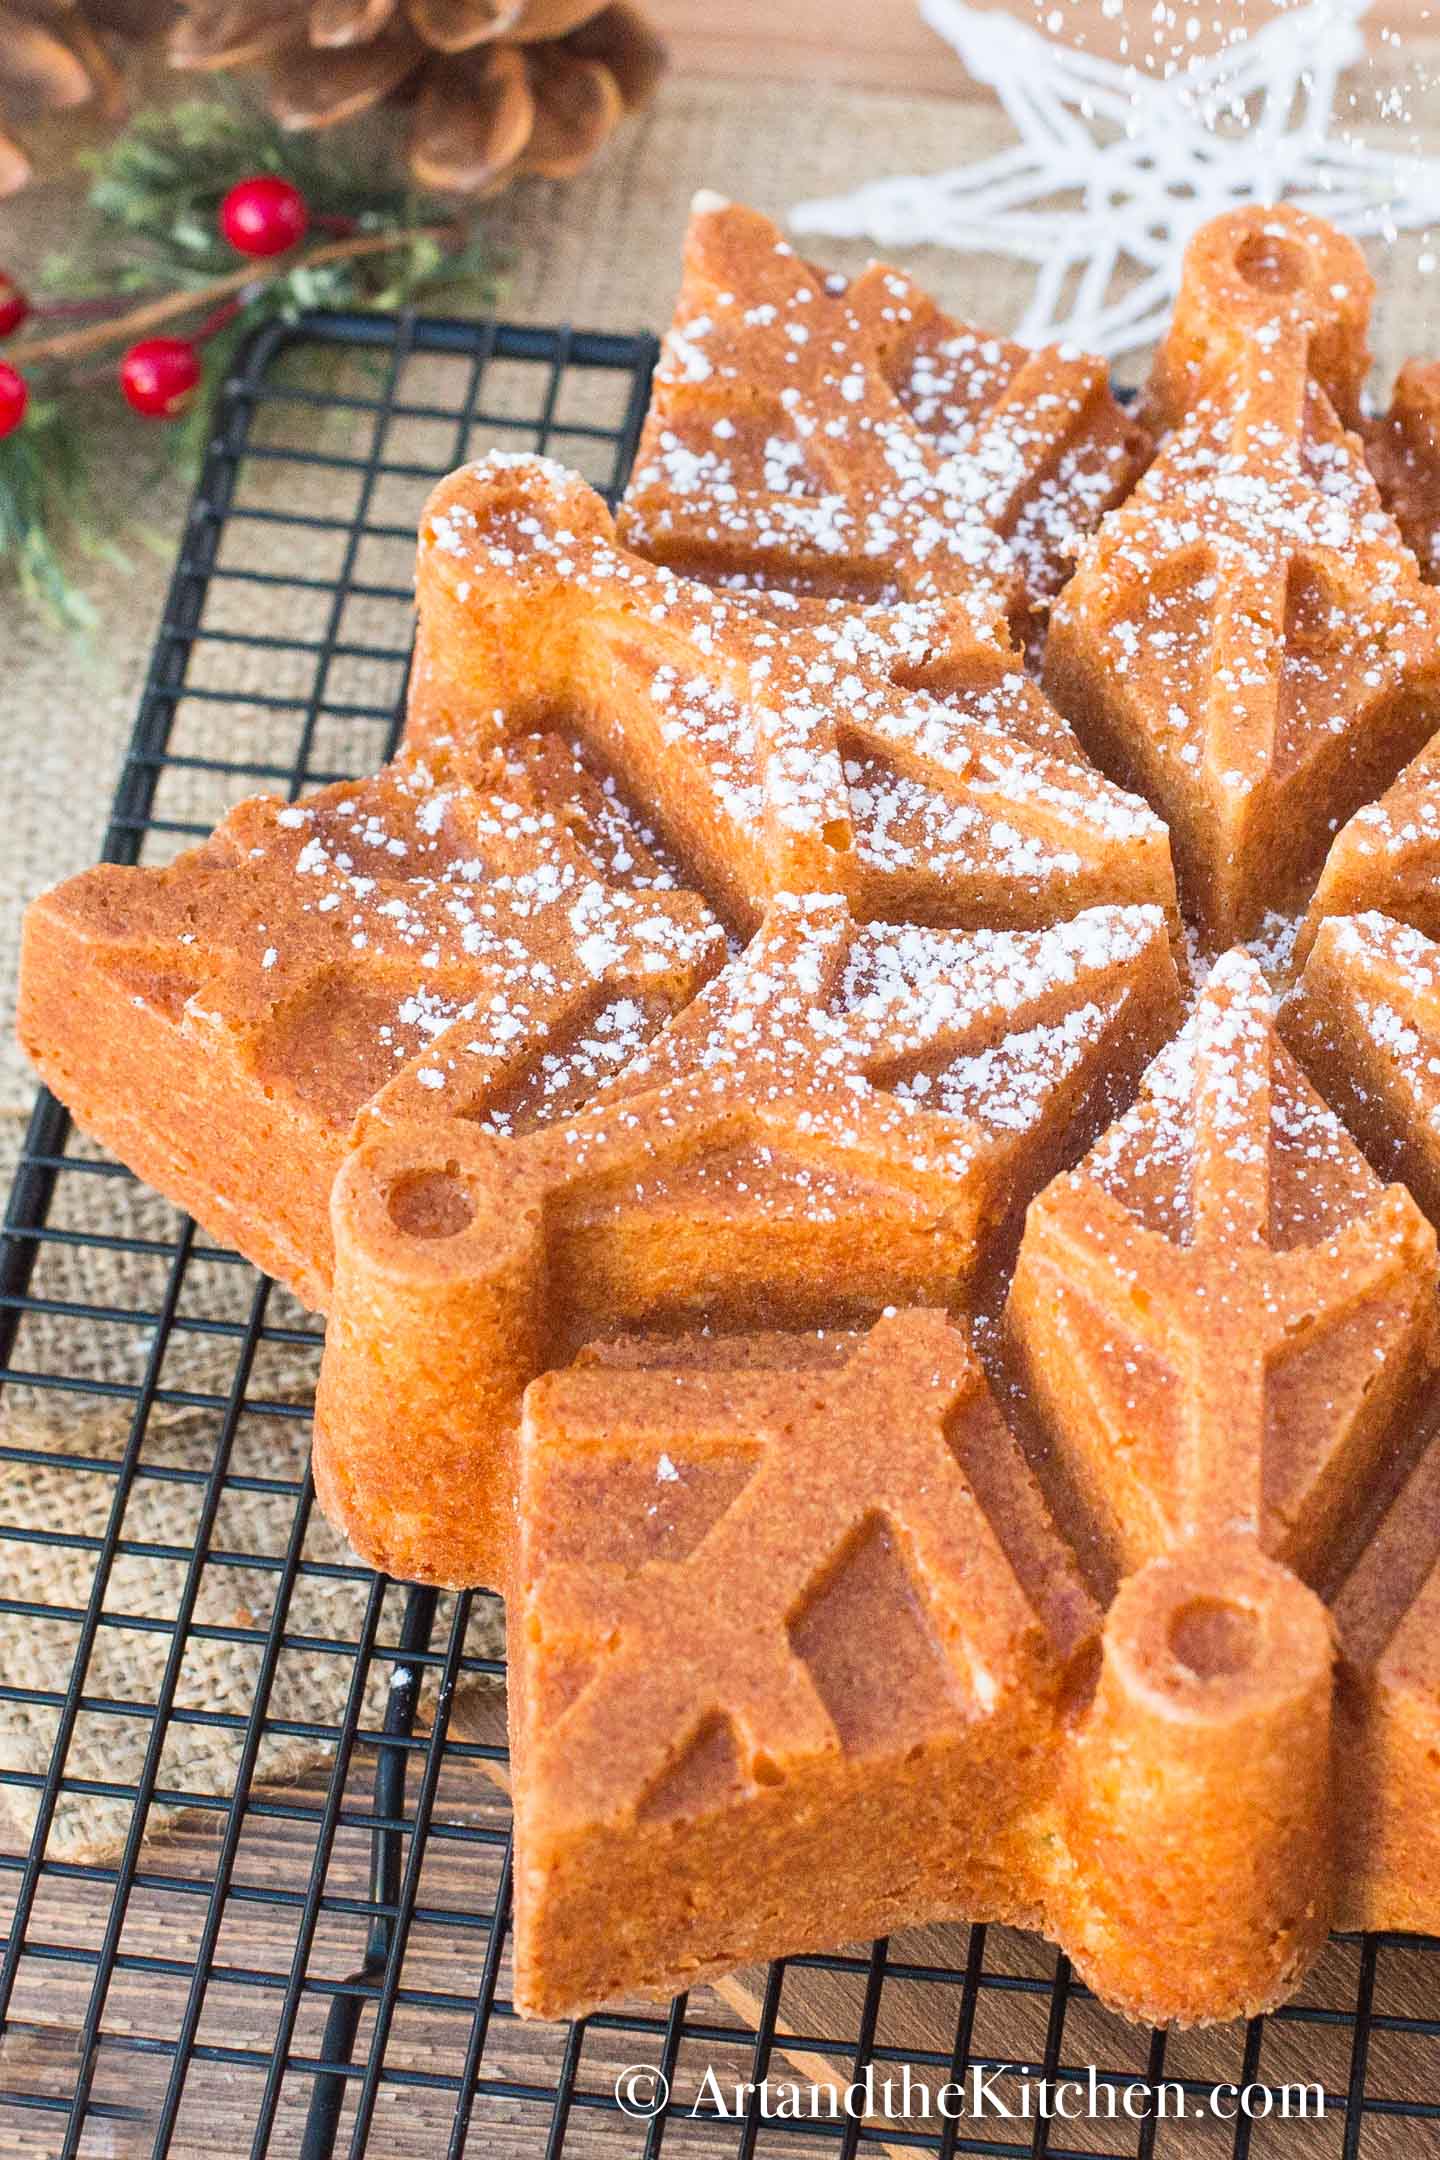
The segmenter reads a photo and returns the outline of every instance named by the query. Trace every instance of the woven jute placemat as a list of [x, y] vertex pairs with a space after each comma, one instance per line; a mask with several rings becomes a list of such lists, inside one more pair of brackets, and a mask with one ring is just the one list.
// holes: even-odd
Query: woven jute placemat
[[[239, 1332], [251, 1319], [258, 1284], [249, 1268], [193, 1260], [140, 1430], [135, 1405], [154, 1356], [155, 1329], [147, 1323], [96, 1325], [60, 1310], [26, 1313], [14, 1351], [17, 1368], [123, 1391], [114, 1398], [15, 1384], [0, 1399], [0, 1438], [29, 1458], [0, 1464], [4, 1594], [43, 1609], [0, 1627], [0, 1688], [52, 1697], [65, 1690], [95, 1579], [97, 1554], [115, 1506], [118, 1470], [128, 1456], [134, 1468], [83, 1684], [87, 1702], [134, 1705], [133, 1714], [81, 1710], [66, 1761], [67, 1780], [46, 1843], [52, 1859], [105, 1860], [116, 1855], [131, 1827], [130, 1797], [83, 1790], [85, 1784], [134, 1785], [147, 1758], [155, 1704], [164, 1696], [172, 1710], [146, 1833], [162, 1837], [183, 1810], [164, 1795], [229, 1796], [271, 1631], [306, 1466], [319, 1340], [315, 1320], [278, 1289], [265, 1293], [264, 1331], [245, 1375], [243, 1408], [234, 1403]], [[369, 1578], [318, 1510], [312, 1508], [279, 1626], [284, 1630], [253, 1775], [260, 1782], [294, 1779], [330, 1753], [324, 1731], [342, 1721], [371, 1589]], [[46, 1245], [32, 1288], [47, 1306], [154, 1312], [166, 1262], [106, 1243], [172, 1245], [176, 1211], [130, 1179], [85, 1178], [82, 1244]], [[6, 1702], [0, 1716], [0, 1767], [38, 1782], [0, 1786], [12, 1833], [29, 1834], [60, 1718], [59, 1702]], [[358, 1718], [363, 1731], [379, 1730], [398, 1661], [382, 1655], [368, 1666]], [[466, 1652], [494, 1659], [504, 1650], [498, 1603], [476, 1600]], [[180, 1667], [165, 1690], [176, 1613], [193, 1574], [194, 1602]], [[19, 1147], [21, 1120], [0, 1119], [0, 1167], [8, 1174]], [[199, 1535], [210, 1479], [223, 1450], [223, 1481], [206, 1538]], [[379, 1634], [396, 1641], [401, 1593]], [[61, 1179], [58, 1224], [78, 1201]], [[436, 1627], [449, 1627], [449, 1600], [442, 1600]], [[213, 1408], [173, 1399], [214, 1395]]]

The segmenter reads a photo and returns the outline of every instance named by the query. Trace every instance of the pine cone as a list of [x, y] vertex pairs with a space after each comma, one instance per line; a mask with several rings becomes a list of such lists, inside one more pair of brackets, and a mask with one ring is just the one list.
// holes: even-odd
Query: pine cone
[[[124, 110], [123, 87], [115, 53], [121, 40], [139, 41], [154, 36], [173, 16], [172, 0], [0, 0], [0, 113], [8, 122], [94, 102], [105, 116], [118, 119]], [[0, 127], [0, 197], [16, 192], [30, 178], [31, 164], [19, 144]]]
[[520, 172], [567, 178], [589, 161], [625, 113], [649, 99], [665, 63], [665, 47], [634, 7], [598, 0], [181, 0], [184, 12], [170, 34], [171, 64], [192, 71], [259, 67], [273, 114], [287, 129], [316, 129], [354, 118], [384, 100], [402, 98], [412, 106], [407, 155], [413, 175], [426, 188], [475, 196], [494, 193]]

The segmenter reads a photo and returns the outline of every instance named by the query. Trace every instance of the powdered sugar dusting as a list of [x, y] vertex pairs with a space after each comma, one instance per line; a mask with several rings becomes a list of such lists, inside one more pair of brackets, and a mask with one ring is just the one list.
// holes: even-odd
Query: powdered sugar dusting
[[[1146, 851], [1156, 898], [1170, 891], [1163, 828], [1145, 805], [1095, 774], [998, 645], [942, 698], [917, 682], [945, 643], [947, 616], [939, 602], [914, 601], [890, 607], [709, 589], [619, 549], [579, 483], [558, 487], [547, 468], [485, 462], [456, 479], [455, 498], [467, 511], [466, 577], [484, 581], [492, 610], [538, 606], [538, 594], [605, 644], [624, 708], [625, 753], [653, 771], [658, 798], [673, 805], [699, 797], [709, 808], [691, 817], [692, 837], [715, 849], [714, 875], [739, 880], [750, 896], [826, 882], [850, 893], [861, 913], [891, 912], [880, 899], [888, 880], [907, 879], [907, 912], [932, 913], [954, 906], [957, 882], [971, 876], [1061, 894], [1088, 878], [1092, 897], [1113, 877], [1133, 888], [1137, 851]], [[601, 712], [589, 722], [602, 751], [609, 723]], [[443, 499], [431, 520], [448, 529], [454, 511]], [[709, 841], [718, 819], [724, 847]]]
[[[290, 806], [258, 797], [234, 809], [211, 841], [165, 870], [124, 872], [123, 905], [105, 893], [108, 964], [125, 969], [137, 939], [168, 1000], [172, 976], [156, 957], [174, 940], [174, 973], [189, 982], [177, 1015], [181, 1026], [224, 1035], [265, 1086], [301, 1100], [326, 1123], [344, 1127], [363, 1105], [474, 1116], [523, 1092], [532, 1118], [569, 1106], [624, 1063], [725, 956], [724, 932], [704, 904], [688, 892], [624, 889], [606, 882], [571, 831], [576, 812], [510, 773], [497, 790], [447, 776], [411, 755], [369, 780], [339, 784]], [[79, 881], [75, 905], [88, 907], [86, 881]]]

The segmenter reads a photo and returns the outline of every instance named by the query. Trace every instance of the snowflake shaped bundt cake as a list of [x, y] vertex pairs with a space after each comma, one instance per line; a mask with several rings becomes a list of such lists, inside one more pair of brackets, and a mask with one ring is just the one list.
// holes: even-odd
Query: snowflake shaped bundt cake
[[619, 514], [549, 461], [498, 455], [443, 482], [421, 523], [418, 638], [405, 751], [386, 772], [292, 805], [252, 802], [171, 868], [91, 871], [35, 903], [27, 929], [21, 1029], [41, 1072], [125, 1159], [329, 1313], [313, 1458], [320, 1500], [373, 1563], [422, 1581], [499, 1587], [508, 1599], [516, 1833], [516, 2003], [548, 2017], [935, 1917], [996, 1918], [1044, 1928], [1106, 2002], [1154, 2022], [1254, 2014], [1294, 1989], [1332, 1925], [1440, 1928], [1440, 1342], [1435, 1221], [1440, 1210], [1440, 604], [1428, 582], [1440, 512], [1433, 383], [1412, 365], [1383, 421], [1362, 418], [1369, 278], [1354, 247], [1298, 211], [1239, 211], [1199, 233], [1138, 424], [1116, 406], [1098, 362], [1061, 348], [1035, 355], [955, 321], [885, 265], [847, 282], [800, 260], [763, 217], [703, 198], [631, 488]]

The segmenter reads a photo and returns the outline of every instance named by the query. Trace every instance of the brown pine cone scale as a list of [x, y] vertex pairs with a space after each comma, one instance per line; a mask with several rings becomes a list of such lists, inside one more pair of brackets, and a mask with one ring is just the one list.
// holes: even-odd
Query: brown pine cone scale
[[52, 112], [94, 104], [107, 115], [118, 119], [124, 108], [123, 87], [116, 56], [120, 43], [154, 37], [174, 13], [172, 0], [0, 0], [0, 198], [18, 191], [31, 176], [30, 158], [8, 131], [9, 123], [30, 121]]
[[414, 176], [426, 188], [476, 197], [492, 194], [522, 172], [565, 179], [589, 163], [625, 114], [650, 99], [665, 64], [665, 47], [636, 8], [603, 0], [182, 0], [183, 12], [170, 34], [169, 57], [176, 68], [207, 71], [257, 68], [271, 111], [286, 129], [309, 130], [340, 124], [394, 98], [411, 106], [407, 156]]

